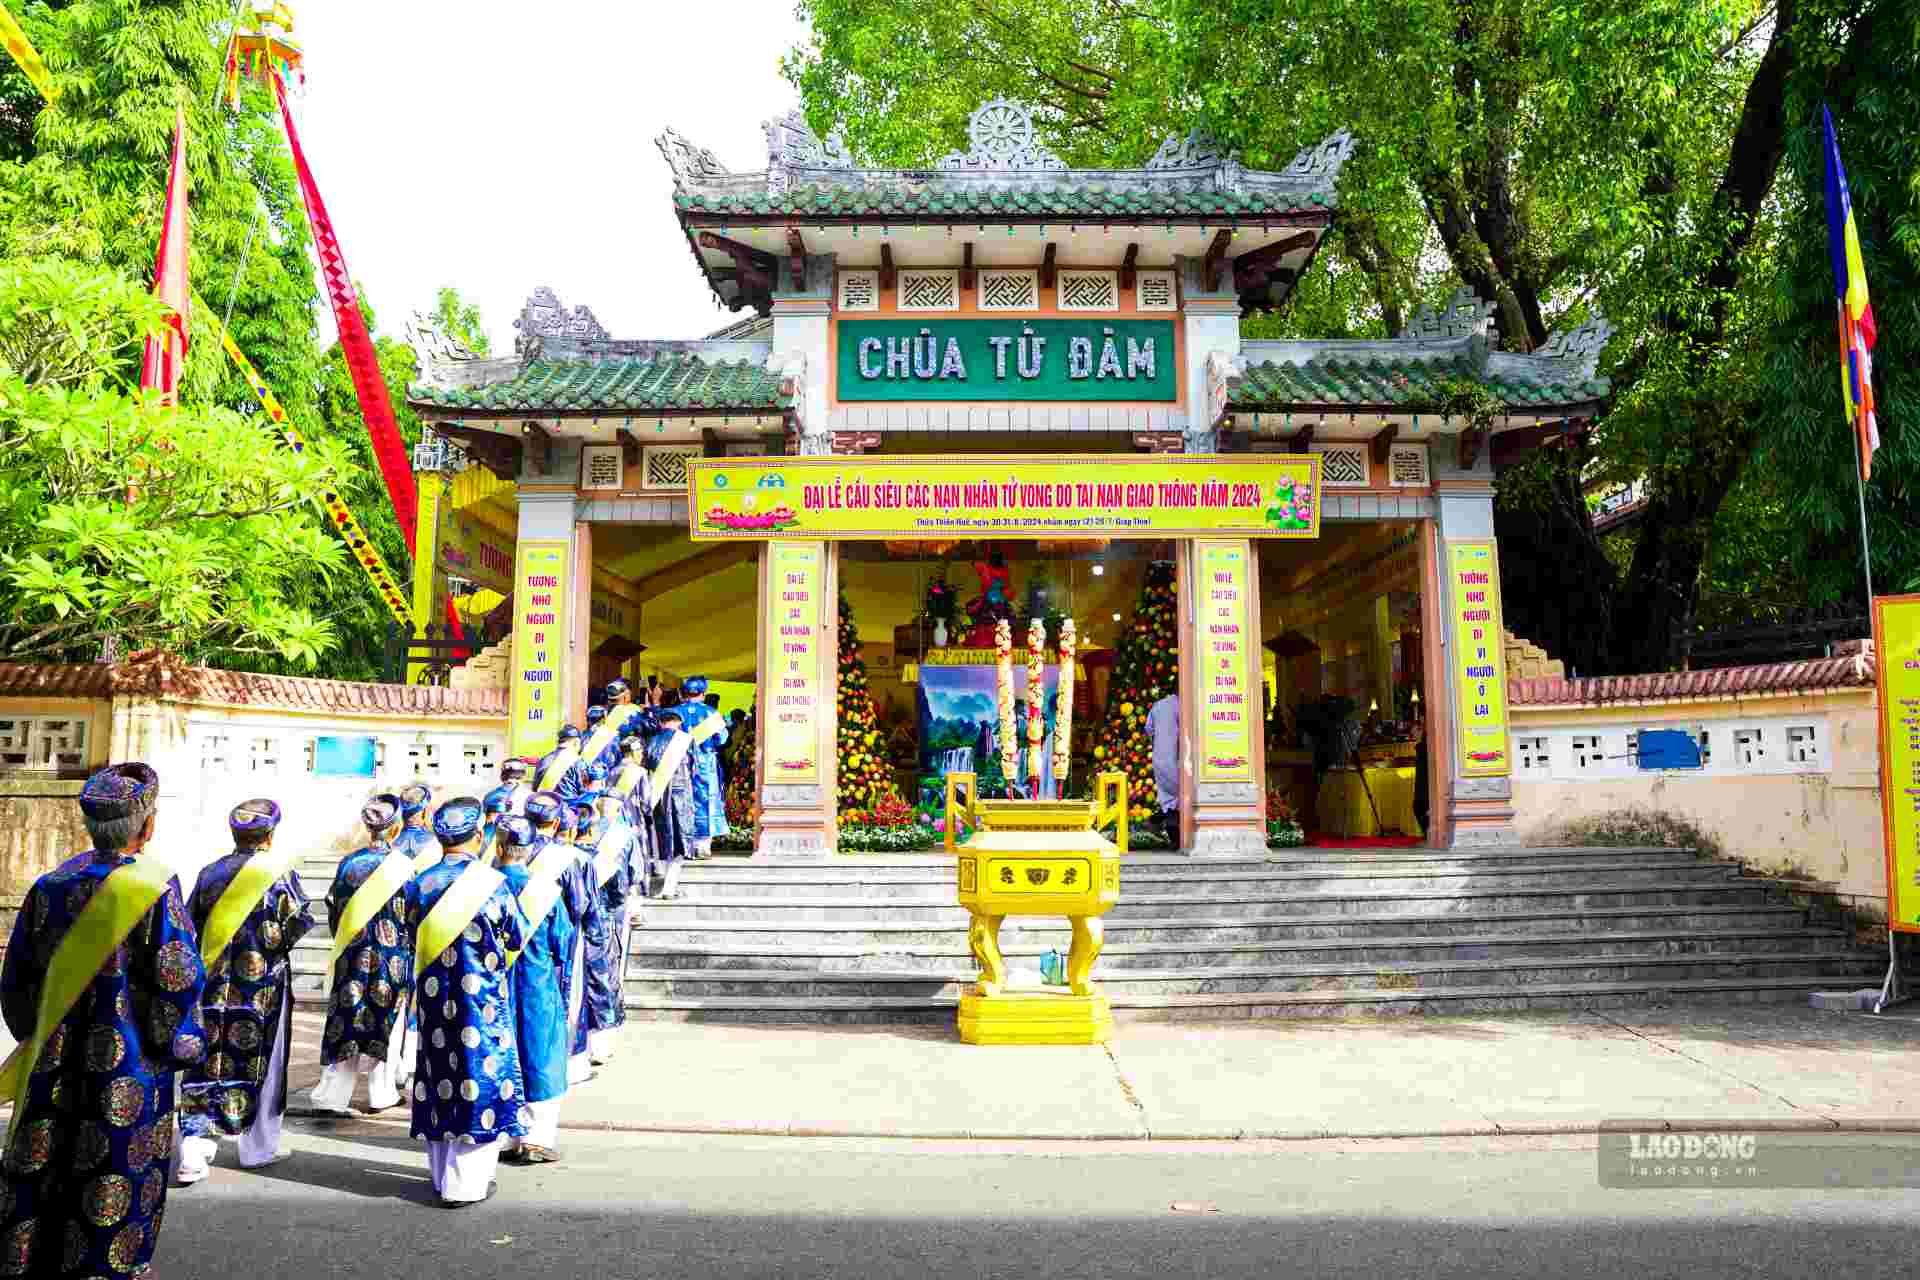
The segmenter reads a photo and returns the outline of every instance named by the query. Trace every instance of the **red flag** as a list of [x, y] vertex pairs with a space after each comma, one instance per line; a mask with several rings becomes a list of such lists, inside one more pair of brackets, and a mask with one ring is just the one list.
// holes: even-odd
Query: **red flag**
[[[450, 596], [446, 602], [446, 610], [449, 626], [449, 634], [452, 639], [463, 642], [467, 639], [456, 604]], [[454, 662], [463, 662], [471, 656], [471, 652], [463, 647], [450, 652], [449, 659]]]
[[156, 262], [154, 292], [171, 310], [164, 332], [146, 338], [140, 383], [142, 390], [158, 390], [165, 404], [174, 404], [188, 339], [190, 319], [190, 293], [188, 279], [188, 183], [185, 159], [184, 107], [178, 108], [169, 182]]
[[414, 550], [418, 505], [417, 492], [406, 447], [398, 429], [390, 395], [358, 304], [358, 298], [338, 241], [300, 143], [283, 82], [276, 73], [274, 86], [312, 229], [322, 274], [330, 295], [341, 344], [369, 436], [409, 553]]

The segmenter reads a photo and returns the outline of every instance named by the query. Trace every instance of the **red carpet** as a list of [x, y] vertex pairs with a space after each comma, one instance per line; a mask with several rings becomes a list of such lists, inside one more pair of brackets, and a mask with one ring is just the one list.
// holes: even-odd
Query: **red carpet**
[[1393, 836], [1361, 837], [1355, 838], [1329, 836], [1314, 832], [1307, 837], [1307, 845], [1311, 847], [1336, 848], [1408, 848], [1419, 847], [1422, 842], [1421, 837]]

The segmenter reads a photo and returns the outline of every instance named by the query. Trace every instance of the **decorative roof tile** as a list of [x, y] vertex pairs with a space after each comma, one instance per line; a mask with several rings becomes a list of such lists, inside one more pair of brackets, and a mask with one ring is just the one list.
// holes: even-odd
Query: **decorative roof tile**
[[727, 218], [872, 219], [892, 214], [903, 219], [1079, 220], [1084, 221], [1181, 218], [1244, 220], [1331, 212], [1336, 202], [1329, 192], [1279, 189], [1241, 192], [1141, 189], [1060, 183], [1011, 189], [991, 185], [932, 191], [902, 174], [879, 182], [857, 185], [814, 183], [794, 186], [779, 194], [749, 191], [675, 192], [674, 203], [684, 218], [705, 215]]
[[661, 354], [642, 358], [593, 361], [532, 360], [508, 380], [485, 385], [458, 387], [415, 386], [409, 390], [409, 402], [425, 407], [483, 413], [577, 413], [581, 411], [636, 412], [701, 409], [776, 412], [790, 408], [795, 400], [780, 374], [753, 360], [705, 360], [690, 354]]
[[1483, 338], [1472, 337], [1434, 342], [1246, 343], [1249, 363], [1242, 375], [1228, 381], [1229, 403], [1233, 409], [1252, 410], [1280, 407], [1385, 407], [1430, 405], [1446, 397], [1446, 383], [1466, 382], [1484, 386], [1510, 409], [1524, 411], [1595, 402], [1607, 395], [1607, 381], [1569, 369], [1563, 361], [1545, 357], [1506, 356], [1491, 361]]
[[1798, 694], [1830, 689], [1872, 687], [1877, 676], [1871, 643], [1861, 643], [1855, 652], [1807, 661], [1658, 674], [1577, 678], [1546, 677], [1509, 680], [1510, 702], [1514, 709], [1566, 706], [1591, 706]]

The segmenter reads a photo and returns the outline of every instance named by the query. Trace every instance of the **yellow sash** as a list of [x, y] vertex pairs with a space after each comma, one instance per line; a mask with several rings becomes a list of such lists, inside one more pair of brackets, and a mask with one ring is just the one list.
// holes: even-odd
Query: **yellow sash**
[[603, 886], [618, 872], [622, 855], [618, 840], [619, 828], [610, 828], [595, 851], [593, 866], [596, 877], [596, 884]]
[[333, 939], [329, 968], [330, 973], [335, 970], [344, 951], [361, 934], [372, 919], [417, 871], [415, 863], [404, 854], [392, 850], [349, 900]]
[[725, 718], [717, 711], [712, 714], [702, 718], [698, 727], [690, 731], [693, 741], [696, 745], [702, 743], [711, 737], [724, 731], [725, 727]]
[[539, 789], [545, 791], [553, 791], [570, 769], [582, 759], [582, 753], [578, 747], [566, 747], [558, 754], [539, 778]]
[[632, 795], [640, 780], [646, 773], [644, 766], [638, 763], [625, 764], [610, 788], [613, 793], [624, 798]]
[[675, 730], [671, 739], [652, 775], [653, 800], [656, 806], [666, 793], [670, 781], [692, 744], [690, 736], [684, 730]]
[[452, 944], [485, 906], [495, 890], [505, 881], [499, 872], [476, 861], [472, 863], [453, 881], [418, 928], [415, 957], [415, 976], [417, 981], [424, 968]]
[[299, 848], [291, 846], [276, 856], [269, 851], [256, 852], [233, 878], [216, 903], [201, 934], [200, 951], [204, 967], [211, 971], [255, 906], [259, 904], [275, 882], [290, 869], [299, 856]]
[[[561, 893], [560, 878], [574, 861], [571, 846], [555, 843], [547, 846], [535, 859], [529, 869], [530, 879], [517, 896], [519, 906], [529, 922], [528, 935], [540, 928], [558, 902]], [[508, 958], [509, 968], [518, 960], [521, 951], [513, 951]]]
[[580, 753], [580, 758], [590, 763], [595, 762], [617, 741], [621, 728], [639, 712], [639, 708], [631, 704], [623, 704], [612, 709], [588, 738]]
[[17, 1124], [24, 1107], [27, 1083], [49, 1036], [78, 1003], [108, 961], [166, 892], [175, 872], [159, 859], [142, 855], [103, 878], [54, 951], [41, 988], [33, 1035], [0, 1065], [0, 1101], [16, 1101], [12, 1124]]

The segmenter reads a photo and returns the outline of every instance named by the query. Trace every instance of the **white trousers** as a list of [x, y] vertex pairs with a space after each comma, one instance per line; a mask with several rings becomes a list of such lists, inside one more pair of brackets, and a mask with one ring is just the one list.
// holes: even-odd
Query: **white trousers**
[[[237, 1137], [239, 1161], [242, 1168], [258, 1168], [272, 1163], [279, 1152], [287, 1101], [283, 1079], [290, 1041], [291, 993], [284, 1001], [279, 1027], [274, 1037], [265, 1081], [261, 1085], [255, 1120]], [[218, 1152], [218, 1135], [184, 1137], [179, 1140], [176, 1173], [177, 1180], [183, 1183], [195, 1182], [205, 1177]]]
[[376, 1111], [398, 1105], [402, 1098], [400, 1083], [412, 1075], [412, 1059], [408, 1041], [414, 1038], [408, 1031], [406, 1011], [402, 1010], [396, 1017], [389, 1043], [387, 1061], [381, 1062], [368, 1055], [351, 1055], [324, 1067], [322, 1077], [309, 1095], [310, 1107], [316, 1111], [343, 1112], [349, 1111], [359, 1074], [367, 1074], [369, 1105]]
[[563, 1098], [555, 1098], [550, 1100], [522, 1103], [520, 1118], [527, 1128], [527, 1134], [516, 1142], [517, 1147], [532, 1146], [543, 1147], [551, 1151], [558, 1148], [559, 1120]]
[[468, 1136], [444, 1140], [431, 1140], [426, 1143], [433, 1186], [436, 1192], [445, 1202], [472, 1202], [484, 1200], [493, 1181], [503, 1143], [498, 1137], [481, 1144]]
[[[577, 1029], [585, 1016], [584, 991], [586, 962], [585, 945], [585, 934], [582, 930], [576, 933], [568, 1005], [569, 1014], [567, 1028], [570, 1050]], [[585, 1083], [591, 1075], [590, 1052], [576, 1054], [569, 1052], [568, 1069], [568, 1085]]]

